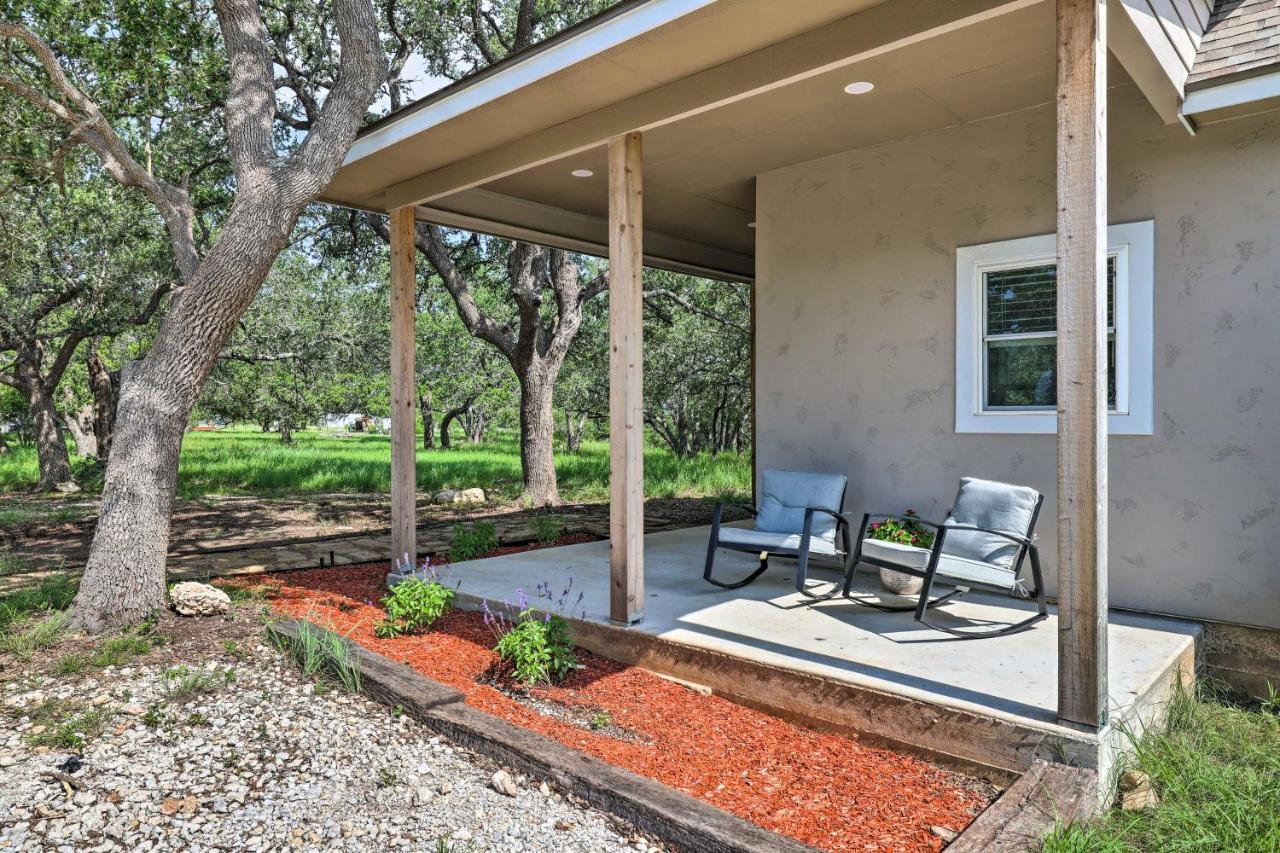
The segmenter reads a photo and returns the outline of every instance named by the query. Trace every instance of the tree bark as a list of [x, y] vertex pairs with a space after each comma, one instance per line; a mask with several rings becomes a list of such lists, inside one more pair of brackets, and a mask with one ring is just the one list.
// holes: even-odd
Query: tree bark
[[93, 427], [93, 405], [86, 404], [77, 410], [69, 411], [63, 416], [63, 422], [75, 441], [77, 457], [81, 458], [98, 457], [97, 439]]
[[540, 370], [529, 370], [521, 378], [520, 429], [521, 460], [524, 483], [524, 501], [536, 507], [560, 503], [554, 460], [554, 415], [552, 403], [553, 379]]

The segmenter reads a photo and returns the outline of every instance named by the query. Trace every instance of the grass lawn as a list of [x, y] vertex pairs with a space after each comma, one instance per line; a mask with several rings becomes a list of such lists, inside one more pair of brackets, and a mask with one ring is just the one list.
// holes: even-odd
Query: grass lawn
[[1277, 853], [1280, 849], [1280, 702], [1263, 702], [1261, 706], [1241, 707], [1203, 688], [1200, 695], [1182, 694], [1172, 703], [1168, 729], [1143, 736], [1137, 746], [1136, 767], [1149, 775], [1160, 798], [1160, 805], [1146, 812], [1111, 811], [1093, 823], [1059, 828], [1044, 842], [1045, 853], [1139, 853], [1171, 851], [1205, 851], [1241, 853]]
[[[179, 467], [178, 492], [181, 497], [196, 498], [212, 494], [246, 494], [267, 497], [322, 493], [389, 493], [390, 440], [388, 436], [368, 435], [341, 438], [337, 433], [314, 431], [295, 433], [296, 444], [286, 447], [275, 434], [235, 428], [212, 432], [190, 432], [185, 439]], [[478, 486], [505, 500], [519, 496], [521, 479], [518, 445], [515, 437], [500, 435], [480, 446], [460, 442], [449, 450], [417, 450], [418, 487], [424, 491]], [[681, 460], [664, 447], [650, 446], [645, 453], [646, 494], [651, 497], [742, 496], [751, 493], [750, 454], [703, 455]], [[574, 501], [608, 500], [608, 442], [584, 442], [580, 453], [557, 452], [558, 485], [563, 499]], [[14, 447], [14, 452], [0, 457], [0, 493], [30, 489], [37, 481], [38, 473], [34, 447]]]

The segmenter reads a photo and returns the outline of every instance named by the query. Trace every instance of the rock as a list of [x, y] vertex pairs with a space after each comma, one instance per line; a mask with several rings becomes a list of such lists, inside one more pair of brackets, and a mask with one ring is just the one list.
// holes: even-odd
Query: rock
[[515, 781], [507, 771], [500, 769], [494, 773], [491, 779], [491, 786], [497, 791], [507, 796], [513, 797], [517, 796], [519, 791]]
[[135, 703], [130, 703], [123, 706], [121, 710], [126, 714], [133, 716], [140, 716], [145, 714], [146, 710], [142, 705]]
[[930, 829], [931, 834], [941, 839], [944, 844], [948, 844], [955, 840], [958, 836], [957, 832], [947, 827], [936, 825], [932, 825]]
[[550, 796], [552, 792], [550, 787], [545, 781], [540, 783], [539, 788], [539, 793], [544, 796]]
[[442, 504], [449, 504], [453, 503], [458, 494], [458, 490], [443, 490], [435, 495], [434, 499], [435, 503]]
[[1121, 793], [1121, 808], [1125, 811], [1142, 811], [1153, 808], [1159, 804], [1159, 798], [1150, 778], [1147, 774], [1137, 770], [1126, 772], [1118, 782]]
[[52, 490], [58, 493], [66, 495], [75, 494], [82, 491], [80, 486], [73, 481], [69, 480], [61, 483], [55, 484]]
[[435, 797], [435, 792], [426, 786], [416, 788], [414, 795], [415, 805], [422, 806], [428, 804]]
[[486, 500], [485, 492], [479, 488], [470, 488], [462, 491], [454, 498], [454, 503], [484, 503]]
[[160, 810], [163, 815], [171, 816], [177, 813], [183, 807], [183, 801], [175, 798], [167, 798], [161, 803]]
[[230, 599], [226, 593], [207, 584], [187, 581], [176, 584], [171, 591], [170, 596], [175, 611], [181, 615], [190, 616], [208, 616], [226, 613], [230, 604]]

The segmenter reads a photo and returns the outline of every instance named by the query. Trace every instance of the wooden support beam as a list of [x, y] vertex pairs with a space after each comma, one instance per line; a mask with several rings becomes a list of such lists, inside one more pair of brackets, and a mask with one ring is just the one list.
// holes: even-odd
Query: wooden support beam
[[640, 133], [628, 133], [609, 141], [610, 460], [610, 555], [611, 577], [610, 615], [613, 622], [629, 626], [644, 618], [643, 544], [644, 532], [642, 274], [643, 267], [642, 140]]
[[1106, 0], [1057, 0], [1057, 407], [1059, 635], [1059, 719], [1066, 724], [1092, 729], [1105, 725], [1107, 710], [1107, 357], [1106, 334], [1107, 181], [1106, 158]]
[[416, 346], [415, 323], [416, 304], [415, 243], [415, 212], [412, 206], [393, 209], [390, 215], [391, 286], [391, 530], [392, 560], [401, 560], [407, 554], [416, 563], [416, 409], [415, 352]]

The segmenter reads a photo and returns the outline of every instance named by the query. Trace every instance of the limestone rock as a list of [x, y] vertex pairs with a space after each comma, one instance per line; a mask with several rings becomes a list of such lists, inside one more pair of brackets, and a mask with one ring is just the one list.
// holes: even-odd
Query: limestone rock
[[170, 594], [172, 605], [178, 614], [188, 616], [210, 616], [227, 612], [231, 601], [226, 593], [207, 584], [187, 581], [176, 584], [172, 589]]
[[451, 504], [455, 505], [476, 504], [483, 504], [486, 500], [485, 492], [480, 488], [469, 488], [461, 490], [455, 490], [451, 489], [442, 491], [436, 494], [434, 499], [437, 504]]
[[930, 833], [942, 840], [944, 844], [949, 844], [957, 838], [958, 833], [950, 828], [938, 825], [932, 825], [930, 828]]
[[507, 771], [500, 769], [494, 773], [491, 779], [491, 786], [498, 792], [510, 797], [514, 797], [518, 795], [518, 788], [515, 781]]
[[1127, 772], [1120, 778], [1119, 787], [1121, 792], [1121, 808], [1125, 811], [1141, 811], [1153, 808], [1159, 804], [1159, 797], [1155, 790], [1151, 780], [1147, 774], [1137, 770]]
[[73, 481], [68, 480], [64, 482], [55, 484], [53, 488], [54, 491], [61, 494], [75, 494], [81, 492], [81, 487]]

